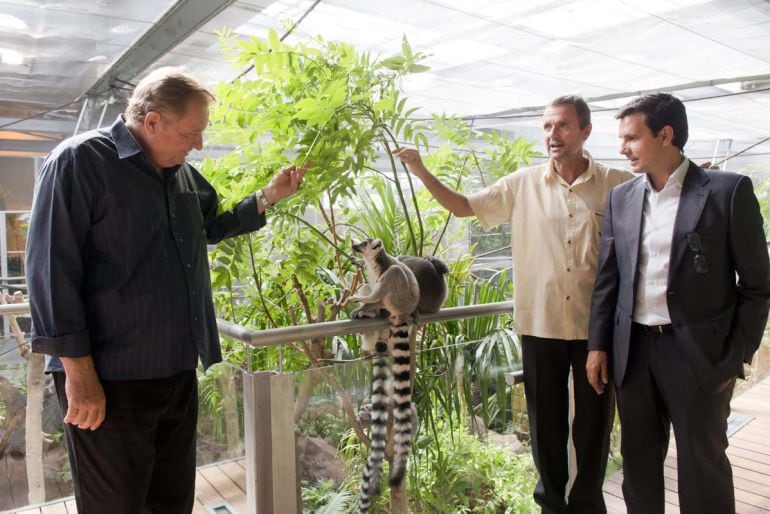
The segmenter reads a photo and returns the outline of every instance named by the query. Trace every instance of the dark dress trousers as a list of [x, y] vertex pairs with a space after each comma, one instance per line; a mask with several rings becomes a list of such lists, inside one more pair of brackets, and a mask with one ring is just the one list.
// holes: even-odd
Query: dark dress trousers
[[666, 333], [651, 332], [633, 322], [645, 189], [643, 176], [612, 189], [606, 209], [601, 242], [599, 270], [592, 299], [588, 349], [608, 352], [622, 427], [622, 450], [624, 461], [624, 494], [629, 513], [664, 513], [663, 467], [671, 425], [677, 442], [679, 496], [682, 513], [734, 513], [734, 498], [731, 469], [725, 453], [727, 442], [725, 432], [732, 389], [745, 361], [749, 363], [760, 342], [767, 319], [770, 290], [768, 256], [760, 210], [749, 179], [741, 174], [704, 170], [690, 162], [684, 181], [673, 230], [666, 300], [672, 324]]

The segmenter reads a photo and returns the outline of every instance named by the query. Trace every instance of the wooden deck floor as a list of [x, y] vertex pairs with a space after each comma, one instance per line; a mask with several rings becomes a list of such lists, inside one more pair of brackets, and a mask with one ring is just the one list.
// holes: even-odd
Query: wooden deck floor
[[[736, 514], [760, 514], [770, 512], [770, 376], [763, 381], [756, 384], [732, 400], [732, 417], [751, 420], [729, 436], [728, 456], [732, 465], [736, 500]], [[672, 438], [672, 444], [665, 462], [666, 514], [678, 514], [676, 451]], [[626, 514], [626, 509], [622, 499], [622, 471], [606, 479], [604, 487], [605, 497], [609, 514]]]
[[[193, 510], [193, 514], [209, 514], [217, 506], [225, 504], [231, 512], [239, 514], [246, 514], [247, 508], [245, 486], [245, 464], [242, 458], [241, 459], [214, 464], [198, 468], [196, 479], [196, 499]], [[6, 511], [0, 514], [77, 514], [74, 498], [70, 497], [34, 507], [26, 507], [21, 510]]]
[[[728, 455], [732, 464], [735, 485], [737, 514], [760, 514], [770, 512], [770, 376], [762, 382], [755, 384], [732, 401], [732, 412], [734, 416], [744, 416], [752, 419], [729, 437]], [[196, 480], [196, 500], [193, 512], [197, 514], [208, 514], [215, 506], [225, 504], [233, 513], [246, 514], [245, 471], [243, 458], [198, 468]], [[676, 467], [676, 451], [672, 444], [666, 463], [666, 514], [679, 514], [677, 492]], [[617, 473], [606, 480], [604, 489], [609, 514], [626, 514], [621, 491], [622, 473]], [[56, 502], [15, 511], [8, 511], [2, 514], [77, 514], [73, 499], [67, 498]]]

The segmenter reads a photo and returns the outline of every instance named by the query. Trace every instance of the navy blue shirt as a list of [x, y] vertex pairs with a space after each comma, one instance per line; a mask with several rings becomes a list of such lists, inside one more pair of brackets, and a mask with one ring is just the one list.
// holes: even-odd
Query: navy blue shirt
[[92, 356], [100, 379], [125, 380], [167, 377], [196, 367], [199, 355], [205, 368], [221, 360], [211, 289], [206, 244], [260, 228], [266, 223], [252, 194], [231, 211], [219, 213], [216, 190], [188, 163], [157, 172], [120, 117], [110, 128], [84, 133], [64, 141], [48, 155], [39, 174], [28, 234], [26, 268], [32, 320], [32, 350], [47, 354], [46, 372], [63, 370], [58, 357]]

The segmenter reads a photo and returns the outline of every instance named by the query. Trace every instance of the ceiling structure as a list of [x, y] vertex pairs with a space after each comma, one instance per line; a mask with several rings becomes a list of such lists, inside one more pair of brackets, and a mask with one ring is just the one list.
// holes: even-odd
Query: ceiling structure
[[219, 53], [217, 31], [227, 28], [241, 36], [265, 36], [270, 27], [283, 33], [286, 19], [297, 20], [307, 13], [288, 41], [320, 36], [352, 43], [360, 50], [388, 56], [398, 52], [405, 34], [414, 50], [428, 54], [428, 72], [407, 77], [402, 86], [412, 105], [421, 107], [423, 113], [442, 112], [467, 116], [478, 130], [503, 130], [539, 141], [541, 105], [561, 94], [579, 94], [588, 99], [594, 114], [594, 130], [587, 146], [597, 158], [621, 165], [624, 159], [617, 152], [616, 108], [641, 91], [668, 90], [686, 101], [692, 131], [686, 153], [697, 160], [726, 157], [756, 144], [739, 157], [731, 159], [732, 168], [759, 169], [770, 157], [770, 118], [770, 0], [381, 0], [103, 0], [0, 0], [0, 155], [44, 155], [59, 140], [81, 129], [112, 122], [132, 84], [142, 73], [159, 65], [182, 65], [209, 83], [233, 79], [241, 70], [232, 70]]

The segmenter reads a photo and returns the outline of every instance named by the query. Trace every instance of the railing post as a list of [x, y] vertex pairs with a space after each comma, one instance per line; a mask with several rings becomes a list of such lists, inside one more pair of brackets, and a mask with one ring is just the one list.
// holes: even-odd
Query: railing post
[[250, 373], [243, 371], [246, 469], [246, 485], [248, 512], [252, 514], [298, 514], [296, 452], [293, 413], [293, 376], [289, 374], [276, 374], [272, 372]]

